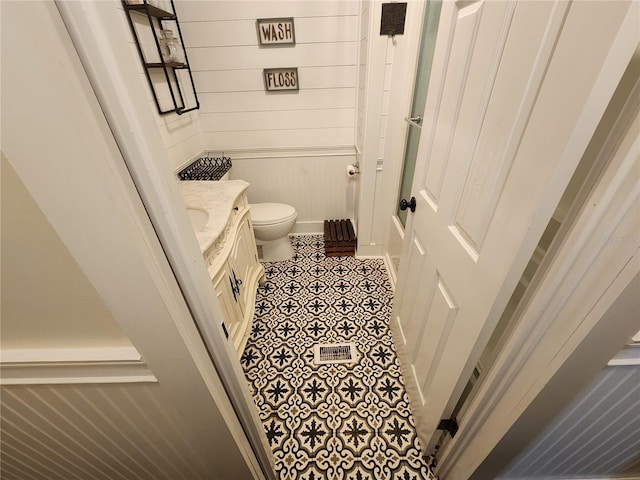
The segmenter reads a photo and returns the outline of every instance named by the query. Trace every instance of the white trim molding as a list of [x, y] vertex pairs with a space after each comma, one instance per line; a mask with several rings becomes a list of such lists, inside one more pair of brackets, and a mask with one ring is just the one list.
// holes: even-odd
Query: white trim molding
[[383, 257], [388, 276], [392, 289], [395, 293], [397, 281], [397, 273], [394, 267], [393, 260], [389, 254], [389, 252], [385, 252]]
[[225, 149], [221, 150], [209, 149], [203, 153], [224, 153], [225, 156], [229, 156], [232, 160], [283, 158], [330, 157], [352, 156], [356, 154], [355, 146], [351, 145], [346, 145], [342, 146], [317, 147], [288, 147], [271, 148]]
[[317, 221], [299, 221], [295, 224], [293, 229], [291, 233], [293, 235], [323, 235], [324, 231], [324, 223], [321, 219]]
[[609, 366], [640, 366], [640, 344], [631, 344], [626, 346], [612, 359], [606, 364]]
[[77, 384], [134, 383], [154, 383], [158, 382], [138, 352], [134, 347], [101, 347], [93, 348], [5, 349], [0, 351], [0, 385]]
[[369, 258], [382, 258], [384, 254], [384, 245], [380, 244], [360, 244], [360, 239], [358, 238], [359, 241], [356, 256], [356, 258], [360, 259]]
[[259, 148], [235, 149], [207, 149], [191, 157], [174, 169], [175, 174], [203, 156], [223, 154], [231, 159], [231, 161], [238, 160], [263, 159], [285, 158], [332, 157], [355, 156], [358, 152], [355, 145], [337, 145], [339, 146], [299, 147]]

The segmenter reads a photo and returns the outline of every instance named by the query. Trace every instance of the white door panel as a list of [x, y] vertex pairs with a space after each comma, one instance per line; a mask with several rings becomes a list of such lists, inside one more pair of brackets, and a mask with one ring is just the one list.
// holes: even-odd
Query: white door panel
[[[418, 291], [424, 291], [419, 283], [418, 288], [404, 289], [401, 296], [397, 294], [396, 301], [399, 306], [401, 323], [399, 324], [402, 335], [402, 340], [405, 345], [407, 343], [407, 339], [414, 338], [415, 332], [415, 328], [420, 325], [412, 321], [416, 311], [422, 311], [420, 301], [423, 297], [418, 297]], [[409, 248], [405, 253], [406, 265], [405, 272], [406, 270], [405, 280], [407, 284], [414, 285], [420, 282], [426, 256], [426, 252], [419, 239], [413, 235], [411, 241], [405, 243], [405, 247]]]
[[[585, 5], [556, 1], [538, 2], [480, 1], [443, 3], [412, 190], [416, 200], [416, 211], [408, 217], [400, 271], [396, 317], [403, 334], [401, 347], [410, 366], [407, 382], [419, 432], [427, 451], [433, 444], [439, 420], [450, 415], [460, 393], [573, 172], [591, 134], [578, 127], [594, 87], [600, 80], [600, 70], [614, 43], [616, 22], [622, 22], [628, 6], [621, 2], [616, 9], [605, 9], [597, 1]], [[596, 26], [606, 32], [600, 50], [591, 58], [581, 57], [576, 38], [585, 37], [584, 29]], [[616, 80], [602, 90], [610, 97]], [[596, 20], [606, 12], [608, 25]], [[585, 125], [594, 129], [599, 117]], [[606, 98], [597, 107], [604, 109]]]

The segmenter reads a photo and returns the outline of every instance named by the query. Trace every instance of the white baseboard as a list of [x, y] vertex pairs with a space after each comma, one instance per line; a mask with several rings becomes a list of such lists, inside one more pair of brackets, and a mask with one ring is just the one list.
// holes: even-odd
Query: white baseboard
[[5, 349], [0, 351], [0, 385], [75, 384], [136, 383], [158, 382], [134, 347], [101, 347], [97, 348], [28, 349]]
[[358, 245], [356, 254], [356, 258], [382, 258], [384, 255], [384, 245]]
[[296, 235], [324, 235], [324, 223], [321, 219], [320, 221], [314, 221], [296, 222], [291, 234]]
[[390, 256], [386, 251], [383, 257], [389, 280], [393, 291], [395, 292], [396, 288], [397, 278], [397, 274], [393, 266], [393, 263]]
[[635, 343], [633, 344], [627, 345], [612, 359], [608, 362], [607, 366], [640, 366], [640, 344]]

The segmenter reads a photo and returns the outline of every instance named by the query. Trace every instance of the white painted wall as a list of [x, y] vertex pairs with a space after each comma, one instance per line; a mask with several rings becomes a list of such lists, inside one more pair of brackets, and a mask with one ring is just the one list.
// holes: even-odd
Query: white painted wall
[[5, 351], [9, 349], [119, 347], [132, 345], [103, 302], [25, 187], [3, 154], [1, 183], [2, 221], [1, 239], [2, 247], [2, 321], [0, 325], [1, 350]]

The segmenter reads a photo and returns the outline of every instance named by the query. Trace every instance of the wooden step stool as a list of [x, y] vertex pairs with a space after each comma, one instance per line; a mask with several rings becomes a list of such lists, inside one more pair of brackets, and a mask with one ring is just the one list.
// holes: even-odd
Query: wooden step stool
[[330, 257], [345, 256], [355, 256], [357, 241], [353, 225], [349, 219], [345, 220], [324, 220], [324, 233], [325, 255]]

